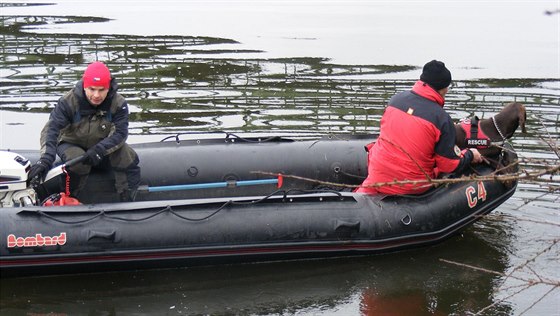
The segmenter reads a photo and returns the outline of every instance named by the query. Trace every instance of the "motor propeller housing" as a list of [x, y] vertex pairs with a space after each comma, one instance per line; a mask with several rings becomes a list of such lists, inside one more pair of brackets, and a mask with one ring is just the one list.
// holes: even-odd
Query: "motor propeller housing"
[[30, 161], [22, 156], [16, 153], [8, 151], [0, 151], [0, 207], [6, 207], [23, 206], [36, 205], [37, 197], [35, 190], [27, 185], [28, 176], [27, 173], [31, 166]]

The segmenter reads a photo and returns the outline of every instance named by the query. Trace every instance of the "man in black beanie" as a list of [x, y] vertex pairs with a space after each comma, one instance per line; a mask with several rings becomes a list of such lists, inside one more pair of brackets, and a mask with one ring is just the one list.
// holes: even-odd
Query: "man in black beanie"
[[416, 82], [411, 90], [399, 93], [391, 98], [381, 120], [380, 135], [376, 142], [368, 145], [368, 177], [356, 191], [361, 193], [394, 195], [399, 194], [419, 194], [428, 190], [432, 185], [424, 183], [417, 184], [413, 183], [372, 187], [376, 183], [383, 183], [395, 181], [408, 181], [425, 180], [427, 176], [431, 178], [437, 178], [440, 173], [459, 173], [472, 163], [478, 163], [482, 161], [480, 153], [475, 149], [468, 149], [461, 151], [455, 144], [455, 131], [452, 119], [443, 108], [446, 95], [452, 80], [451, 74], [442, 61], [432, 60], [424, 65], [420, 80]]
[[435, 90], [438, 91], [442, 89], [447, 88], [451, 83], [452, 79], [450, 71], [446, 68], [444, 63], [436, 60], [432, 60], [424, 65], [420, 80], [427, 84]]

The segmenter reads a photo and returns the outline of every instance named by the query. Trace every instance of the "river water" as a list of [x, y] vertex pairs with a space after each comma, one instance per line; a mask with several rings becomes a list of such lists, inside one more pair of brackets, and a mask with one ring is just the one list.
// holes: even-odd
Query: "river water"
[[[425, 62], [435, 58], [445, 61], [455, 78], [445, 106], [454, 119], [475, 115], [486, 118], [497, 113], [507, 102], [524, 103], [528, 110], [527, 134], [517, 134], [511, 141], [522, 157], [522, 168], [533, 170], [559, 164], [559, 158], [550, 148], [558, 148], [560, 108], [560, 14], [544, 14], [560, 9], [559, 1], [123, 1], [37, 1], [0, 4], [2, 47], [0, 65], [0, 149], [37, 149], [39, 134], [56, 100], [78, 80], [86, 64], [97, 59], [108, 63], [131, 107], [130, 142], [153, 141], [177, 133], [225, 130], [241, 134], [262, 133], [293, 136], [332, 133], [376, 133], [384, 106], [393, 93], [410, 88]], [[558, 188], [560, 180], [557, 175], [538, 182], [521, 182], [515, 195], [489, 216], [441, 245], [396, 253], [355, 258], [187, 268], [167, 270], [6, 279], [0, 281], [0, 315], [449, 315], [480, 314], [487, 315], [560, 315], [560, 289], [541, 281], [560, 282], [560, 214]], [[442, 261], [442, 259], [486, 269], [482, 271]]]

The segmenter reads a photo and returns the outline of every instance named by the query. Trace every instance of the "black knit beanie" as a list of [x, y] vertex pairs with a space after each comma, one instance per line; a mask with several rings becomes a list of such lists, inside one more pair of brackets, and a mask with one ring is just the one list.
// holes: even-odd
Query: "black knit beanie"
[[436, 60], [432, 60], [424, 65], [422, 74], [419, 79], [429, 85], [436, 90], [439, 90], [448, 87], [451, 83], [452, 78], [450, 71], [446, 68], [444, 63]]

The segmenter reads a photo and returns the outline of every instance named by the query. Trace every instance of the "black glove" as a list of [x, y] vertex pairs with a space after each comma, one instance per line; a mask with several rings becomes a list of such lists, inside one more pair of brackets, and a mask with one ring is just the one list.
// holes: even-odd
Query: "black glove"
[[39, 182], [39, 180], [43, 180], [50, 169], [52, 164], [48, 159], [44, 158], [40, 158], [30, 169], [28, 175], [28, 179], [32, 181], [33, 182]]
[[92, 147], [92, 148], [88, 149], [84, 156], [85, 157], [84, 164], [88, 164], [92, 166], [96, 166], [100, 164], [103, 159], [104, 155], [104, 151], [96, 146]]

